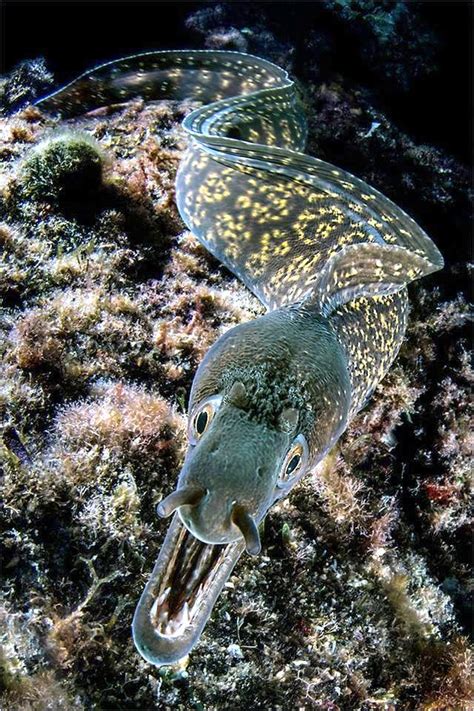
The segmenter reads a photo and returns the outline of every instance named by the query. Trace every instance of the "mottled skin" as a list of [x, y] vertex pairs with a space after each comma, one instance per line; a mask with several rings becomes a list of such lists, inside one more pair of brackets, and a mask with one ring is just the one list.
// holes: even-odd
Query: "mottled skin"
[[[233, 501], [243, 504], [258, 523], [262, 519], [273, 502], [287, 493], [305, 471], [298, 471], [285, 482], [282, 477], [282, 463], [291, 444], [300, 433], [307, 439], [312, 462], [321, 459], [346, 426], [350, 399], [350, 382], [344, 352], [329, 321], [310, 310], [293, 306], [273, 311], [254, 321], [235, 327], [222, 336], [207, 354], [196, 373], [191, 394], [190, 411], [196, 410], [201, 402], [214, 395], [223, 395], [223, 400], [209, 427], [196, 446], [189, 449], [180, 477], [179, 485], [200, 485], [210, 493], [198, 507], [187, 507], [181, 517], [186, 526], [203, 541], [229, 543], [241, 534], [229, 521]], [[247, 397], [244, 403], [232, 398], [231, 389], [235, 382], [243, 383]], [[281, 419], [286, 409], [294, 409], [299, 415], [292, 429]]]
[[286, 494], [311, 467], [323, 458], [384, 375], [398, 352], [406, 327], [407, 305], [406, 283], [442, 267], [442, 258], [433, 242], [411, 218], [379, 192], [341, 169], [303, 154], [307, 125], [295, 87], [284, 70], [259, 58], [234, 52], [172, 51], [140, 55], [104, 65], [38, 103], [45, 109], [69, 116], [139, 95], [148, 100], [165, 98], [201, 100], [204, 105], [187, 116], [183, 125], [191, 139], [177, 176], [176, 193], [178, 208], [185, 222], [203, 244], [246, 284], [270, 310], [265, 316], [230, 330], [211, 349], [196, 373], [191, 395], [189, 425], [190, 444], [175, 493], [159, 505], [164, 516], [178, 509], [189, 536], [175, 517], [154, 571], [134, 616], [134, 639], [143, 656], [154, 663], [168, 663], [185, 655], [197, 640], [222, 585], [242, 551], [242, 534], [250, 553], [259, 551], [257, 526], [275, 500]]

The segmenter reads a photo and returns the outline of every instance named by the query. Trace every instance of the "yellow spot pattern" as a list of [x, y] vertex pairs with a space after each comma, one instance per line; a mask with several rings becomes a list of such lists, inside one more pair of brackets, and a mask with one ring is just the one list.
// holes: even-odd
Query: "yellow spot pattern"
[[[178, 206], [184, 221], [206, 247], [228, 267], [271, 309], [307, 300], [317, 304], [317, 288], [322, 289], [319, 278], [329, 261], [355, 245], [367, 244], [379, 247], [376, 258], [369, 253], [359, 277], [360, 259], [346, 265], [324, 283], [329, 299], [351, 286], [349, 302], [340, 301], [330, 317], [346, 350], [354, 393], [353, 408], [358, 408], [383, 375], [399, 348], [405, 328], [407, 307], [406, 290], [377, 296], [377, 290], [367, 291], [367, 284], [384, 285], [388, 273], [398, 287], [442, 266], [442, 259], [433, 243], [410, 217], [379, 192], [343, 170], [303, 153], [306, 135], [306, 120], [294, 85], [285, 71], [265, 60], [236, 52], [195, 50], [146, 53], [107, 64], [85, 74], [66, 87], [39, 102], [43, 108], [70, 116], [107, 104], [124, 102], [137, 95], [146, 100], [190, 98], [202, 102], [202, 106], [189, 114], [182, 123], [191, 141], [178, 173], [176, 189]], [[389, 250], [397, 250], [395, 261]], [[388, 270], [385, 255], [391, 256]]]

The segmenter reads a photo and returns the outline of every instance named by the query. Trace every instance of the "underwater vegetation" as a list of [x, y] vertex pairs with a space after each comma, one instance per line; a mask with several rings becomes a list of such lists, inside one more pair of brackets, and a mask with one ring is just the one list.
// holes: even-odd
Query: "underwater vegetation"
[[[311, 117], [308, 152], [344, 166], [386, 192], [424, 225], [447, 259], [446, 270], [410, 288], [411, 310], [407, 337], [396, 363], [323, 466], [271, 512], [262, 534], [263, 555], [256, 561], [243, 558], [230, 579], [192, 656], [173, 668], [153, 669], [135, 653], [129, 631], [133, 610], [159, 550], [167, 524], [156, 517], [156, 504], [174, 487], [186, 444], [186, 402], [195, 369], [212, 343], [230, 327], [264, 313], [261, 304], [185, 230], [174, 204], [174, 177], [186, 142], [180, 123], [192, 106], [187, 102], [150, 106], [138, 99], [115, 111], [63, 123], [30, 106], [0, 119], [2, 173], [0, 179], [1, 386], [3, 506], [1, 552], [5, 584], [2, 611], [2, 704], [6, 709], [165, 708], [341, 708], [472, 709], [472, 653], [467, 636], [471, 611], [469, 484], [472, 443], [468, 392], [473, 380], [468, 357], [465, 251], [461, 245], [469, 221], [468, 172], [454, 158], [405, 134], [374, 103], [373, 96], [333, 75], [321, 84], [305, 76], [305, 99]], [[285, 67], [290, 62], [290, 43], [267, 29], [262, 39], [256, 20], [249, 33], [227, 22], [225, 4], [203, 30], [203, 44], [253, 41], [250, 50], [276, 60], [269, 47], [277, 47]], [[335, 12], [363, 12], [363, 3], [335, 3]], [[28, 97], [29, 77], [9, 81]]]

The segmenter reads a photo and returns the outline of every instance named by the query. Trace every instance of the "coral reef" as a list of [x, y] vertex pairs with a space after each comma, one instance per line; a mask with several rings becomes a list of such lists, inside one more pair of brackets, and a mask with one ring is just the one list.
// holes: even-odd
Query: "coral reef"
[[[21, 711], [52, 709], [201, 709], [286, 708], [466, 710], [473, 708], [472, 654], [467, 637], [471, 611], [469, 483], [472, 442], [470, 427], [467, 282], [463, 241], [469, 230], [468, 172], [455, 158], [400, 129], [369, 88], [355, 85], [317, 62], [331, 50], [330, 36], [350, 20], [371, 43], [360, 41], [367, 63], [378, 58], [404, 92], [432, 59], [434, 36], [418, 25], [405, 3], [338, 2], [317, 10], [332, 21], [311, 33], [300, 78], [311, 121], [308, 151], [355, 172], [394, 198], [426, 228], [446, 257], [447, 269], [411, 288], [411, 321], [398, 361], [327, 460], [268, 515], [262, 536], [263, 554], [256, 560], [243, 558], [225, 587], [203, 636], [190, 658], [171, 668], [150, 668], [134, 650], [130, 629], [132, 613], [159, 550], [167, 524], [156, 517], [156, 503], [174, 487], [184, 447], [186, 399], [195, 369], [212, 342], [229, 327], [263, 312], [261, 305], [184, 230], [173, 201], [173, 179], [186, 143], [179, 122], [193, 106], [188, 102], [147, 105], [139, 101], [68, 122], [67, 126], [29, 106], [0, 119], [0, 292], [4, 305], [0, 317], [0, 399], [3, 508], [0, 520], [4, 594], [0, 615], [2, 708]], [[200, 8], [187, 22], [203, 46], [252, 51], [297, 69], [304, 50], [262, 9], [257, 20], [250, 5]], [[21, 69], [1, 84], [6, 107], [35, 95], [36, 79]], [[402, 75], [408, 63], [391, 40], [398, 35], [416, 55], [411, 74]], [[47, 81], [47, 70], [38, 62], [40, 81]], [[328, 41], [315, 48], [316, 35]]]

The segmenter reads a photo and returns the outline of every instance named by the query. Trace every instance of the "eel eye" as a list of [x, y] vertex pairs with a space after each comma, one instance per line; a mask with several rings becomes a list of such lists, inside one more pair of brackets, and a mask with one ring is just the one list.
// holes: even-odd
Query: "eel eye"
[[308, 463], [308, 448], [305, 437], [303, 435], [299, 435], [294, 441], [287, 453], [282, 466], [279, 480], [279, 484], [282, 485], [302, 474]]
[[205, 431], [210, 421], [209, 406], [210, 405], [206, 405], [196, 416], [194, 420], [194, 425], [195, 433], [200, 437]]
[[295, 450], [292, 454], [291, 458], [287, 464], [284, 476], [287, 478], [299, 467], [302, 457], [302, 451]]
[[197, 442], [208, 429], [217, 410], [222, 400], [222, 396], [215, 396], [206, 400], [198, 405], [191, 414], [188, 434], [191, 444], [196, 444]]

